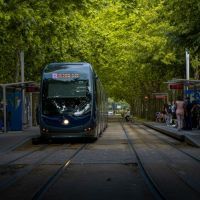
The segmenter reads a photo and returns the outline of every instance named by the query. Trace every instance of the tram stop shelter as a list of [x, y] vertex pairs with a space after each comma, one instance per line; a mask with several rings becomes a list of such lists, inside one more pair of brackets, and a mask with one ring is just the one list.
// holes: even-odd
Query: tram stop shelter
[[168, 84], [168, 88], [173, 91], [173, 99], [175, 99], [175, 96], [180, 95], [181, 95], [185, 98], [186, 97], [190, 97], [191, 101], [197, 101], [195, 102], [200, 103], [200, 80], [196, 80], [178, 79], [173, 79], [166, 82]]
[[12, 83], [0, 84], [0, 128], [3, 132], [12, 131], [21, 131], [23, 127], [24, 113], [26, 109], [24, 102], [25, 100], [25, 93], [28, 88], [30, 91], [30, 87], [35, 88], [34, 83], [33, 81], [29, 81], [27, 82], [22, 82]]

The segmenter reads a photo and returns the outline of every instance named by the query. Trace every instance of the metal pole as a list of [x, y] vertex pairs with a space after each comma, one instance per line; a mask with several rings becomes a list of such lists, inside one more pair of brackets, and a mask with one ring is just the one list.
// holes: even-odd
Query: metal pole
[[33, 101], [33, 96], [31, 91], [30, 96], [30, 102], [29, 109], [30, 107], [29, 118], [29, 125], [31, 128], [33, 123], [31, 122], [33, 122], [32, 115], [33, 111], [32, 107]]
[[190, 51], [186, 50], [186, 79], [189, 80], [190, 78], [190, 73], [189, 75], [190, 69], [189, 71], [190, 66], [189, 65], [189, 52]]
[[20, 57], [21, 71], [21, 82], [24, 82], [24, 53], [22, 50], [20, 53]]
[[[186, 78], [188, 81], [189, 83], [190, 76], [189, 71], [190, 73], [189, 66], [189, 52], [186, 48]], [[189, 90], [188, 85], [187, 83], [186, 90], [187, 92]], [[188, 95], [187, 93], [186, 96]]]
[[4, 85], [2, 86], [3, 90], [3, 107], [4, 121], [4, 132], [8, 131], [7, 130], [7, 126], [6, 128], [7, 123], [6, 119], [7, 121], [7, 117], [6, 114], [7, 116], [6, 109], [6, 86]]
[[[24, 80], [24, 53], [22, 50], [20, 53], [20, 58], [21, 72], [21, 81], [23, 84]], [[23, 126], [25, 117], [25, 103], [24, 105], [25, 101], [25, 93], [23, 88], [22, 90], [22, 128], [23, 130]]]

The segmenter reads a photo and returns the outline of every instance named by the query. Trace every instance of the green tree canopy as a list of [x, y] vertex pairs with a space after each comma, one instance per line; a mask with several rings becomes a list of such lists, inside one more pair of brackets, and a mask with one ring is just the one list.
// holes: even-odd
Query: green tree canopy
[[48, 1], [38, 0], [29, 1], [21, 0], [0, 0], [0, 48], [1, 52], [0, 57], [1, 72], [0, 77], [2, 83], [20, 81], [20, 76], [19, 55], [20, 51], [25, 51], [25, 79], [39, 81], [41, 69], [47, 64], [51, 62], [74, 61], [82, 61], [91, 63], [94, 67], [109, 95], [120, 100], [126, 100], [129, 104], [133, 104], [135, 100], [143, 101], [145, 95], [150, 95], [154, 92], [160, 92], [167, 89], [164, 81], [168, 80], [174, 77], [180, 78], [184, 78], [185, 71], [185, 60], [184, 56], [186, 47], [191, 51], [191, 63], [195, 73], [194, 77], [198, 78], [200, 65], [199, 44], [200, 39], [199, 32], [199, 15], [200, 3], [196, 0], [185, 1], [175, 0], [163, 1], [165, 0], [155, 0], [151, 1], [145, 0], [68, 0]]

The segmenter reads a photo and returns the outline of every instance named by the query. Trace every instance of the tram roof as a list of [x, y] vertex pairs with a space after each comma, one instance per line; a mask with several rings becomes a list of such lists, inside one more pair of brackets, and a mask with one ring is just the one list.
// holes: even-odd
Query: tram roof
[[46, 67], [52, 65], [78, 65], [89, 66], [92, 64], [85, 62], [53, 62], [55, 63], [50, 63], [46, 65]]
[[68, 66], [71, 67], [75, 66], [73, 67], [79, 67], [77, 66], [81, 67], [85, 67], [83, 68], [87, 67], [92, 68], [91, 64], [90, 63], [82, 62], [57, 62], [53, 63], [50, 63], [46, 65], [43, 69], [44, 70], [57, 68], [55, 67], [62, 67], [64, 68]]

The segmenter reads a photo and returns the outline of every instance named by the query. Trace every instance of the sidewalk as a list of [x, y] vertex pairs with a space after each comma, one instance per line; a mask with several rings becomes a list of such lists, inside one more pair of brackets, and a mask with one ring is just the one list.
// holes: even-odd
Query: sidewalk
[[165, 123], [151, 122], [143, 122], [143, 124], [147, 126], [165, 134], [181, 141], [184, 141], [189, 144], [196, 147], [200, 147], [200, 130], [198, 129], [193, 129], [192, 131], [180, 130], [182, 131], [177, 131], [177, 129], [171, 126], [167, 126]]
[[39, 127], [33, 127], [29, 128], [24, 129], [26, 130], [20, 131], [12, 131], [4, 133], [5, 132], [0, 132], [0, 152], [3, 153], [10, 151], [11, 151], [22, 144], [30, 140], [35, 137], [38, 137], [39, 135]]

